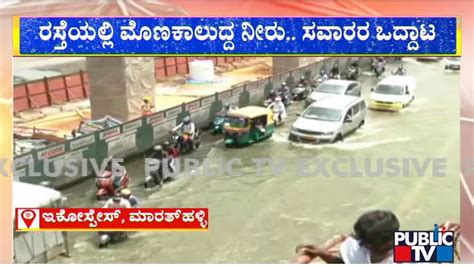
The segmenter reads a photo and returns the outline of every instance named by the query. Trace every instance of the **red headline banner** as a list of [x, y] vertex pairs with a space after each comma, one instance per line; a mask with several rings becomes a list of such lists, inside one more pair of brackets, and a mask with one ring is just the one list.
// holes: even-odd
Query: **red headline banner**
[[126, 209], [102, 208], [16, 208], [16, 230], [21, 231], [123, 231], [167, 230], [186, 230], [193, 231], [197, 230], [204, 231], [208, 229], [208, 208], [134, 208]]

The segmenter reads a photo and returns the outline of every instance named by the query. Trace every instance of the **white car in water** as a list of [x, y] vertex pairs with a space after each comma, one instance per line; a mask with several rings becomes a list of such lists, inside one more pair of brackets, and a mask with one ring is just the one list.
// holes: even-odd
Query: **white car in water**
[[306, 106], [330, 96], [337, 95], [344, 95], [361, 96], [361, 83], [357, 81], [345, 80], [331, 79], [325, 81], [318, 86], [314, 89], [312, 91], [306, 100]]
[[293, 125], [290, 131], [290, 140], [297, 141], [302, 141], [315, 143], [334, 142], [342, 140], [348, 134], [356, 130], [364, 124], [367, 111], [367, 107], [363, 98], [354, 96], [338, 95], [332, 95], [314, 103], [307, 107]]
[[369, 107], [370, 109], [392, 111], [397, 111], [402, 109], [409, 105], [415, 98], [416, 80], [413, 76], [403, 76], [395, 75], [386, 78], [379, 82], [376, 87], [372, 91], [370, 96]]
[[450, 57], [445, 59], [445, 69], [448, 70], [460, 70], [460, 64], [461, 58], [459, 57]]

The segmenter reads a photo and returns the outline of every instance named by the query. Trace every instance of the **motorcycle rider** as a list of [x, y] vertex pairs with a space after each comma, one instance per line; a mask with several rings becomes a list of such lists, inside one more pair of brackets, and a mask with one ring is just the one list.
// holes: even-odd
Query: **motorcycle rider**
[[[169, 155], [168, 151], [164, 150], [162, 146], [160, 145], [158, 145], [153, 148], [153, 153], [152, 158], [157, 160], [161, 162], [160, 163], [164, 161], [165, 159], [167, 162], [169, 171], [172, 173], [175, 171], [174, 164], [174, 157]], [[156, 173], [152, 173], [152, 175], [156, 175], [158, 173], [154, 172]], [[155, 178], [158, 176], [154, 176]]]
[[226, 116], [231, 110], [235, 109], [231, 104], [226, 102], [225, 104], [224, 102], [223, 109], [217, 114], [221, 116]]
[[121, 185], [121, 181], [122, 179], [126, 174], [127, 173], [125, 167], [119, 164], [118, 161], [110, 157], [105, 168], [105, 171], [109, 171], [111, 173], [110, 177], [114, 179], [112, 181], [115, 189], [119, 189]]
[[281, 97], [285, 104], [288, 104], [291, 100], [291, 91], [289, 87], [290, 86], [287, 86], [286, 82], [282, 82], [281, 86], [278, 92], [279, 97]]
[[186, 116], [180, 124], [173, 129], [173, 132], [176, 132], [181, 131], [181, 134], [187, 134], [191, 136], [191, 140], [193, 140], [195, 135], [196, 129], [195, 125], [192, 121], [190, 116]]
[[123, 198], [122, 198], [121, 194], [117, 193], [117, 194], [106, 202], [103, 208], [131, 208], [131, 205], [129, 201]]
[[386, 63], [384, 58], [382, 57], [377, 57], [375, 64], [375, 67], [380, 66], [383, 73], [385, 71], [385, 67]]
[[134, 194], [133, 196], [130, 189], [123, 189], [122, 191], [121, 189], [121, 194], [124, 199], [128, 200], [132, 208], [136, 207], [138, 206], [140, 202], [138, 198]]
[[298, 86], [301, 85], [304, 87], [308, 86], [307, 85], [307, 84], [305, 76], [301, 76], [300, 80], [298, 84]]
[[352, 76], [352, 78], [357, 78], [359, 75], [359, 67], [357, 62], [355, 61], [353, 61], [349, 64], [348, 69], [348, 76]]
[[162, 146], [164, 151], [172, 158], [174, 159], [174, 158], [178, 157], [179, 153], [177, 147], [173, 147], [171, 143], [169, 141], [165, 141]]
[[278, 115], [278, 122], [280, 123], [282, 120], [282, 115], [286, 113], [285, 106], [282, 101], [281, 97], [276, 97], [275, 101], [267, 107], [272, 110], [273, 113], [277, 113]]
[[339, 76], [340, 76], [340, 71], [339, 67], [337, 63], [334, 63], [333, 67], [332, 68], [330, 73], [331, 77], [331, 78], [335, 78]]
[[399, 65], [395, 72], [394, 71], [394, 75], [404, 75], [406, 73], [406, 69], [404, 68], [403, 64], [399, 64]]

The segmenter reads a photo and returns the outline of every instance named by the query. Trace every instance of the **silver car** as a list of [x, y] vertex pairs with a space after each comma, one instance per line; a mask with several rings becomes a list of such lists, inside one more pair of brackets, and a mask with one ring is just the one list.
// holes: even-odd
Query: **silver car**
[[330, 79], [323, 82], [310, 93], [306, 100], [306, 106], [307, 106], [314, 102], [319, 101], [329, 96], [336, 95], [344, 95], [361, 96], [361, 83], [357, 81], [345, 80]]
[[367, 112], [367, 106], [363, 98], [354, 96], [338, 95], [334, 95], [314, 103], [307, 107], [293, 125], [290, 131], [290, 140], [316, 143], [333, 142], [342, 141], [344, 137], [356, 130], [364, 124]]

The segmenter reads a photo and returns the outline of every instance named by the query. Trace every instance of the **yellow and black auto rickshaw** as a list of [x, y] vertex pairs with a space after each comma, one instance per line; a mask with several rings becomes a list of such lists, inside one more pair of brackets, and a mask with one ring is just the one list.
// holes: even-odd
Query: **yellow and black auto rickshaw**
[[266, 108], [254, 106], [250, 106], [234, 110], [227, 114], [224, 124], [224, 130], [225, 146], [237, 146], [251, 144], [270, 138], [274, 131], [275, 125], [273, 119], [273, 115], [272, 111]]

